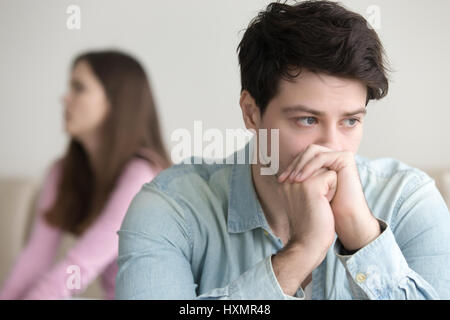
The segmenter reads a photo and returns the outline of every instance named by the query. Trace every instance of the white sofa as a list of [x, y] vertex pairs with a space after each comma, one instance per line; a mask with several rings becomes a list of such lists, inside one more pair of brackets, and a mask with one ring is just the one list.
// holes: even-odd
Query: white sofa
[[[14, 262], [14, 260], [20, 252], [26, 242], [34, 215], [33, 209], [40, 184], [39, 180], [23, 177], [5, 177], [0, 179], [0, 244], [0, 285], [2, 284]], [[449, 208], [450, 206], [450, 168], [446, 170], [424, 170], [435, 180], [436, 184]], [[86, 290], [79, 298], [102, 299], [103, 295], [99, 279], [96, 279]], [[67, 249], [71, 247], [76, 239], [69, 235], [65, 235], [57, 257], [59, 259], [64, 256]]]

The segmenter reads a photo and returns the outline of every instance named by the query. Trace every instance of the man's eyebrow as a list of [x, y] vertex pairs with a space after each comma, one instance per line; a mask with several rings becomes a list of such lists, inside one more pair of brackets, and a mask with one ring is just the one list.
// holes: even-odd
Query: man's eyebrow
[[343, 116], [353, 116], [359, 114], [360, 114], [366, 115], [367, 114], [367, 110], [364, 106], [363, 108], [355, 110], [355, 111], [344, 113]]
[[[288, 114], [298, 112], [304, 112], [312, 114], [318, 116], [323, 116], [324, 112], [320, 111], [301, 105], [295, 105], [297, 106], [286, 107], [282, 109], [282, 113]], [[342, 116], [351, 116], [359, 114], [367, 114], [367, 112], [366, 108], [362, 108], [357, 110], [349, 112], [343, 113]]]

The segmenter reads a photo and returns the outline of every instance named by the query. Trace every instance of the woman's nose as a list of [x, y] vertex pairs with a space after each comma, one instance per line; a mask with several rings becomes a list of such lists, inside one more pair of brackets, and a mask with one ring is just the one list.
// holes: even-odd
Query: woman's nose
[[63, 94], [61, 97], [61, 101], [64, 106], [66, 107], [69, 101], [69, 99], [68, 94]]

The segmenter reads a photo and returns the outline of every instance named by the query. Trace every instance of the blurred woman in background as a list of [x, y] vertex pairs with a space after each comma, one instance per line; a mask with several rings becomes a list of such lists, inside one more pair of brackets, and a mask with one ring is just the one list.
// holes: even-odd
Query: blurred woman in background
[[[118, 240], [117, 231], [132, 199], [144, 183], [151, 181], [159, 172], [171, 165], [161, 137], [159, 122], [148, 79], [141, 65], [133, 57], [117, 51], [98, 51], [83, 53], [75, 59], [72, 66], [69, 92], [64, 97], [65, 132], [71, 137], [65, 155], [49, 166], [37, 202], [35, 219], [26, 246], [17, 259], [0, 293], [0, 299], [62, 299], [81, 294], [91, 282], [100, 276], [106, 299], [114, 299], [115, 279], [117, 271]], [[75, 234], [77, 241], [60, 262], [53, 262], [64, 232]], [[70, 285], [68, 279], [78, 269], [80, 277], [79, 287]]]

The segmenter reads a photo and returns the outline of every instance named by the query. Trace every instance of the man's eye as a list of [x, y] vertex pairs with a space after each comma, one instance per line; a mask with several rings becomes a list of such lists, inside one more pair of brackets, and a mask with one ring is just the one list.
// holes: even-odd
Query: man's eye
[[302, 118], [298, 118], [297, 121], [298, 122], [303, 126], [310, 127], [313, 123], [314, 125], [314, 121], [316, 121], [316, 118], [312, 117], [300, 117]]
[[356, 118], [351, 118], [349, 119], [345, 119], [345, 121], [349, 121], [349, 126], [346, 127], [352, 127], [356, 126], [357, 123], [361, 121], [360, 120]]

